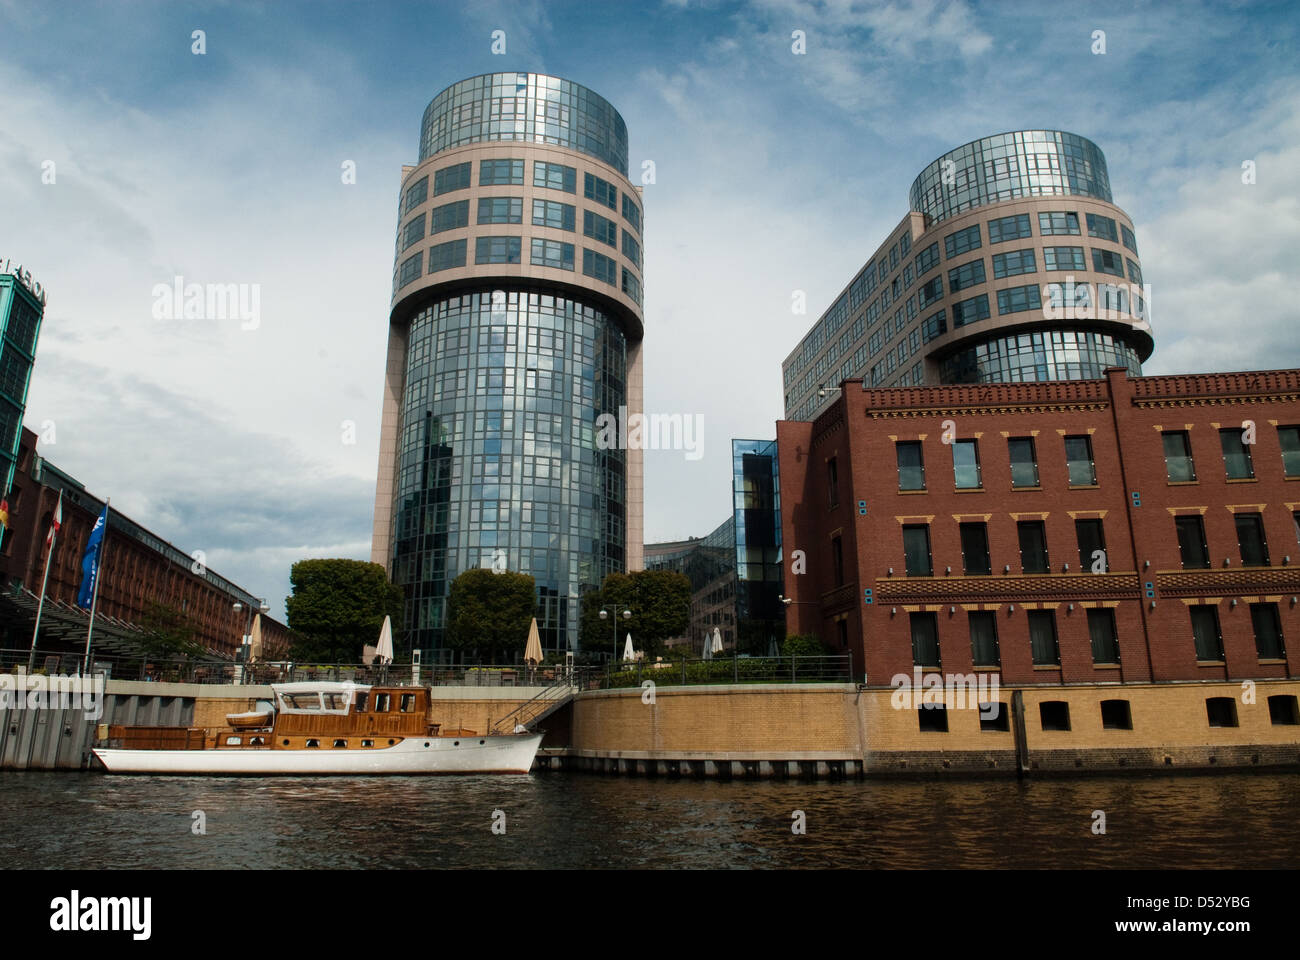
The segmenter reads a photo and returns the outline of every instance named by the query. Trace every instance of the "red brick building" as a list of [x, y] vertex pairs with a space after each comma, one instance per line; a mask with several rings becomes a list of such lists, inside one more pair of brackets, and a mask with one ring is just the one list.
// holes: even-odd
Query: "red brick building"
[[[81, 563], [87, 541], [104, 504], [74, 479], [38, 455], [35, 434], [24, 427], [13, 487], [9, 493], [10, 525], [0, 550], [0, 649], [25, 650], [31, 643], [35, 606], [40, 593], [46, 558], [46, 537], [61, 490], [63, 495], [62, 523], [49, 573], [39, 647], [52, 650], [84, 643], [89, 614], [75, 605], [82, 577]], [[94, 631], [108, 644], [129, 642], [151, 601], [188, 615], [196, 627], [195, 639], [216, 655], [234, 657], [248, 626], [248, 608], [257, 606], [260, 599], [210, 570], [196, 565], [193, 557], [110, 508]], [[288, 628], [270, 617], [262, 616], [263, 658], [271, 660], [288, 652]], [[236, 613], [233, 603], [240, 602], [243, 609]]]
[[875, 687], [919, 665], [957, 673], [998, 670], [1005, 685], [1295, 678], [1300, 669], [1300, 370], [1138, 378], [1113, 368], [1100, 380], [864, 389], [860, 381], [846, 381], [837, 402], [813, 422], [778, 422], [788, 633], [816, 633], [833, 648], [852, 651], [855, 673]]

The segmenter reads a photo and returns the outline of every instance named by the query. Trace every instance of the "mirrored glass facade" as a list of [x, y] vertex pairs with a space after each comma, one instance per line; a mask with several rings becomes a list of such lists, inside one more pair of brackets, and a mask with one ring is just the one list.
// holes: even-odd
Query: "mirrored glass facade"
[[463, 570], [494, 565], [533, 576], [537, 582], [543, 647], [549, 650], [576, 647], [578, 596], [625, 565], [625, 451], [596, 449], [595, 417], [625, 405], [626, 345], [622, 331], [603, 312], [588, 305], [538, 290], [521, 289], [444, 297], [423, 307], [411, 320], [397, 466], [392, 579], [406, 591], [408, 640], [416, 648], [441, 647], [448, 585]]
[[972, 208], [1006, 200], [1055, 195], [1078, 195], [1113, 202], [1104, 154], [1094, 143], [1078, 135], [1057, 131], [1034, 130], [1013, 132], [982, 138], [944, 154], [925, 168], [912, 184], [910, 195], [911, 209], [926, 214], [928, 226]]
[[628, 135], [624, 120], [608, 101], [583, 86], [560, 78], [530, 73], [497, 73], [468, 78], [443, 90], [426, 108], [421, 126], [420, 161], [446, 149], [485, 141], [520, 141], [556, 145], [588, 154], [616, 168], [626, 176], [628, 163]]
[[780, 484], [776, 441], [733, 440], [733, 494], [737, 590], [736, 595], [737, 649], [741, 652], [768, 656], [774, 644], [779, 645], [785, 636], [785, 610], [780, 598], [783, 587]]
[[1106, 367], [1123, 366], [1133, 377], [1141, 374], [1139, 356], [1133, 348], [1108, 334], [1087, 331], [1053, 330], [1023, 333], [995, 338], [959, 351], [941, 362], [941, 375], [943, 383], [974, 383], [1088, 379], [1102, 379]]
[[19, 456], [22, 423], [44, 306], [13, 274], [0, 275], [0, 478], [6, 492], [11, 487]]

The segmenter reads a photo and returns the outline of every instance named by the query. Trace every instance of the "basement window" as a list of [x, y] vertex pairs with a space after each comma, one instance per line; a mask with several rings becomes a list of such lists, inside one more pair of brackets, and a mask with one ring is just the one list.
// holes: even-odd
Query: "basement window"
[[1119, 729], [1132, 730], [1130, 702], [1126, 700], [1111, 699], [1113, 700], [1103, 700], [1100, 705], [1103, 729]]
[[923, 704], [918, 710], [919, 730], [923, 732], [948, 732], [948, 723], [945, 704]]
[[1276, 695], [1268, 697], [1270, 720], [1273, 725], [1300, 725], [1300, 707], [1296, 695]]
[[1008, 704], [1001, 702], [979, 704], [979, 719], [981, 732], [986, 731], [992, 732], [1009, 730], [1009, 715]]
[[1040, 703], [1040, 717], [1041, 729], [1045, 731], [1067, 731], [1071, 730], [1069, 715], [1069, 703], [1062, 701], [1047, 701]]
[[1214, 697], [1206, 699], [1207, 716], [1210, 727], [1237, 727], [1238, 723], [1235, 699], [1227, 697]]

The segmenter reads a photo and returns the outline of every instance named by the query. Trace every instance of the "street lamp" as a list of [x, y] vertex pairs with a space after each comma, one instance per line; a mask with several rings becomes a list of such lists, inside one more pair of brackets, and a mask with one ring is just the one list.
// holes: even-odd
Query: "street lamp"
[[[602, 620], [610, 619], [613, 633], [613, 639], [614, 661], [617, 661], [618, 648], [617, 633], [617, 617], [612, 613], [605, 609], [601, 609], [598, 614]], [[630, 619], [631, 615], [631, 611], [625, 609], [622, 615], [625, 620]]]
[[[246, 625], [241, 638], [241, 662], [240, 676], [241, 680], [250, 654], [251, 634], [252, 621], [255, 611], [250, 604], [247, 608]], [[269, 610], [269, 606], [264, 599], [259, 599], [256, 612], [266, 614]], [[236, 615], [245, 609], [245, 605], [236, 600], [231, 606]]]

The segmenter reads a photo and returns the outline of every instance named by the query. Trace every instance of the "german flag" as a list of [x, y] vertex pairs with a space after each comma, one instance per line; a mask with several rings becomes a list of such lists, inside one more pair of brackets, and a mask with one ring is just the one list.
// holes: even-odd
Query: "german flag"
[[7, 530], [9, 522], [9, 509], [7, 499], [8, 498], [0, 499], [0, 526]]

